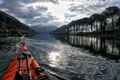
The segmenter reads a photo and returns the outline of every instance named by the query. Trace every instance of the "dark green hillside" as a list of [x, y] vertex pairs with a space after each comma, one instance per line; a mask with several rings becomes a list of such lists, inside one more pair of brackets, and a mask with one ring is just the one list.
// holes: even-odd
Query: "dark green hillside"
[[9, 15], [2, 11], [0, 11], [0, 37], [11, 36], [20, 36], [24, 35], [29, 36], [33, 35], [35, 32], [26, 25], [20, 22], [20, 21], [13, 17]]

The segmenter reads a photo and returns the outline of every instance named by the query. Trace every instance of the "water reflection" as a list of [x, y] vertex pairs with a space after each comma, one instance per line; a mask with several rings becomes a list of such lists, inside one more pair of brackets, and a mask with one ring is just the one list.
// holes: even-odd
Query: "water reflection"
[[[67, 78], [67, 80], [120, 80], [120, 76], [119, 71], [120, 73], [120, 64], [118, 61], [117, 63], [113, 60], [109, 60], [99, 56], [93, 56], [86, 53], [91, 53], [89, 52], [90, 50], [93, 54], [94, 53], [98, 54], [98, 51], [100, 54], [99, 48], [102, 48], [106, 50], [105, 52], [103, 49], [104, 55], [106, 51], [108, 54], [109, 53], [114, 52], [118, 53], [119, 50], [118, 45], [119, 47], [119, 43], [118, 39], [117, 41], [109, 39], [99, 38], [92, 37], [78, 36], [71, 36], [71, 39], [69, 35], [69, 37], [62, 41], [66, 41], [70, 44], [68, 44], [62, 42], [58, 40], [53, 41], [49, 41], [50, 39], [42, 41], [37, 39], [29, 39], [30, 43], [29, 45], [30, 45], [31, 52], [39, 62], [45, 64], [50, 65], [50, 67], [49, 68], [45, 66], [47, 68], [59, 75], [63, 77]], [[111, 44], [115, 43], [114, 46]], [[105, 46], [108, 46], [106, 49]], [[80, 47], [82, 48], [77, 48], [76, 47]], [[77, 46], [75, 47], [72, 47], [74, 46]], [[62, 39], [64, 38], [59, 38]], [[118, 51], [116, 50], [118, 49]], [[117, 53], [116, 55], [118, 55]], [[90, 47], [92, 48], [89, 48]], [[115, 56], [115, 53], [114, 54]]]
[[[63, 40], [61, 41], [66, 41], [67, 42], [73, 46], [79, 47], [84, 49], [88, 50], [95, 55], [101, 54], [100, 55], [114, 59], [119, 59], [120, 57], [120, 41], [116, 39], [112, 38], [113, 39], [109, 38], [98, 37], [90, 36], [81, 36], [75, 35], [71, 35], [69, 36], [60, 36], [59, 39]], [[58, 36], [57, 37], [58, 39]]]
[[61, 52], [50, 52], [48, 55], [48, 61], [50, 66], [54, 67], [61, 66], [59, 65], [63, 63], [63, 58]]

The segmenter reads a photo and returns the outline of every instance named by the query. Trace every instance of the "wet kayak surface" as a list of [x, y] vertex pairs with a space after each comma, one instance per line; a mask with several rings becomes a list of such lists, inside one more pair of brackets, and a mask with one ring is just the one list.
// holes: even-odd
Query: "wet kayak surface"
[[[109, 60], [104, 58], [100, 56], [94, 56], [89, 54], [89, 51], [81, 49], [81, 48], [72, 47], [72, 46], [66, 43], [60, 42], [62, 41], [57, 40], [51, 36], [47, 34], [45, 34], [44, 37], [40, 35], [37, 35], [31, 38], [26, 38], [27, 44], [28, 42], [29, 49], [32, 54], [48, 73], [50, 76], [51, 80], [87, 80], [120, 80], [120, 65], [119, 61], [117, 62], [113, 60]], [[6, 54], [2, 53], [5, 55], [0, 57], [1, 61], [0, 70], [1, 75], [2, 73], [5, 69], [5, 68], [10, 61], [10, 60], [15, 54], [15, 50], [13, 49], [12, 51]], [[45, 37], [46, 36], [48, 37]]]

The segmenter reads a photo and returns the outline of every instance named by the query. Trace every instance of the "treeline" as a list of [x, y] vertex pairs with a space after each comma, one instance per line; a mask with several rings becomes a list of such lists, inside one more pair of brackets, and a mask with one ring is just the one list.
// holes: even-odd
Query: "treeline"
[[20, 21], [13, 17], [9, 15], [2, 11], [0, 11], [0, 37], [14, 36], [20, 36], [24, 35], [29, 36], [33, 34], [35, 32], [33, 30], [29, 28], [30, 27], [26, 25], [20, 22]]
[[66, 25], [64, 25], [57, 29], [58, 30], [53, 31], [54, 34], [58, 34], [73, 35], [81, 35], [96, 36], [115, 36], [115, 35], [119, 36], [120, 34], [120, 8], [119, 8], [115, 6], [111, 6], [113, 7], [109, 7], [105, 9], [102, 13], [98, 14], [93, 14], [92, 16], [83, 18], [78, 20], [73, 21]]

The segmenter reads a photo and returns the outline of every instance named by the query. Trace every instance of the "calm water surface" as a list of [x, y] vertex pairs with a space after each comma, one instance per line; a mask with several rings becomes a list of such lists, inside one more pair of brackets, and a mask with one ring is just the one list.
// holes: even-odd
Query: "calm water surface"
[[[107, 59], [99, 55], [100, 56], [95, 56], [90, 54], [91, 52], [82, 48], [77, 48], [70, 45], [66, 43], [64, 43], [59, 40], [57, 40], [53, 37], [47, 34], [43, 34], [45, 35], [37, 35], [31, 38], [27, 38], [27, 41], [29, 45], [29, 49], [34, 57], [40, 62], [40, 63], [45, 65], [44, 67], [49, 70], [52, 71], [58, 75], [59, 75], [64, 78], [68, 80], [120, 80], [120, 66], [119, 59], [117, 62], [114, 60]], [[14, 54], [15, 54], [13, 49], [8, 55], [8, 53], [3, 56], [0, 57], [0, 71], [1, 75], [2, 73], [3, 72], [5, 67], [9, 62], [9, 61]]]
[[[99, 55], [100, 56], [95, 56], [90, 54], [91, 52], [82, 48], [77, 48], [70, 45], [66, 43], [61, 42], [60, 40], [56, 40], [56, 39], [49, 35], [47, 35], [47, 38], [43, 38], [39, 35], [36, 36], [28, 40], [30, 47], [30, 49], [32, 53], [40, 63], [46, 64], [53, 68], [52, 70], [59, 75], [66, 78], [66, 79], [71, 80], [120, 80], [120, 64], [118, 59], [117, 63], [115, 60], [111, 60], [103, 57]], [[92, 44], [95, 41], [94, 38]], [[85, 44], [87, 44], [88, 41], [87, 40]], [[98, 43], [98, 47], [99, 49], [99, 45]], [[45, 34], [44, 36], [46, 36]]]

